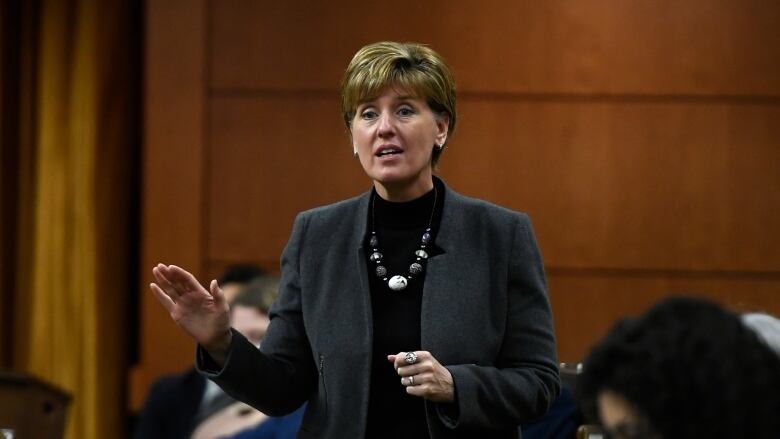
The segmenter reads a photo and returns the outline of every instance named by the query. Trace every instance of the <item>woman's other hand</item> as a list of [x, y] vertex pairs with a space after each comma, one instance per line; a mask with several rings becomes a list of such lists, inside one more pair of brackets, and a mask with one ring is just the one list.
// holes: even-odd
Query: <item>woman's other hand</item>
[[172, 265], [159, 264], [152, 269], [156, 282], [150, 284], [150, 288], [157, 299], [165, 308], [176, 323], [199, 344], [205, 348], [212, 357], [220, 366], [224, 363], [231, 338], [229, 315], [229, 306], [216, 280], [212, 280], [209, 291], [202, 287], [193, 275], [182, 268]]
[[443, 366], [427, 351], [415, 351], [411, 357], [416, 357], [413, 364], [408, 364], [406, 352], [401, 352], [395, 355], [388, 355], [388, 359], [394, 366], [401, 379], [401, 384], [405, 386], [408, 394], [421, 397], [434, 402], [454, 402], [454, 385], [451, 373]]

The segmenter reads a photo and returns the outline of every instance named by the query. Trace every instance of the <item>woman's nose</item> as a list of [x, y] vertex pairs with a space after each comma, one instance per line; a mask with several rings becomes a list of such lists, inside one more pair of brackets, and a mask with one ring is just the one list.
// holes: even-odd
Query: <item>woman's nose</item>
[[390, 136], [394, 134], [395, 127], [393, 123], [392, 117], [386, 112], [379, 117], [378, 125], [377, 128], [379, 137], [385, 137]]

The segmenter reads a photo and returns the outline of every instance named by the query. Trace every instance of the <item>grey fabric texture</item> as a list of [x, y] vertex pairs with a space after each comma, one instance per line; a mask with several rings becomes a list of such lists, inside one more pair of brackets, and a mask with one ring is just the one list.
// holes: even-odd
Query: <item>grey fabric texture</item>
[[[445, 404], [426, 402], [429, 430], [433, 439], [467, 437], [520, 438], [519, 424], [543, 414], [558, 396], [560, 388], [552, 317], [542, 262], [529, 218], [524, 214], [461, 195], [448, 188], [436, 243], [444, 252], [429, 259], [423, 293], [421, 324], [421, 345], [452, 373], [456, 389], [456, 402]], [[360, 196], [298, 214], [281, 262], [282, 272], [279, 295], [270, 312], [271, 323], [259, 351], [235, 330], [225, 366], [216, 371], [202, 347], [197, 349], [197, 368], [231, 395], [274, 417], [289, 413], [308, 401], [299, 438], [364, 438], [369, 389], [372, 339], [372, 313], [363, 245], [370, 191]]]

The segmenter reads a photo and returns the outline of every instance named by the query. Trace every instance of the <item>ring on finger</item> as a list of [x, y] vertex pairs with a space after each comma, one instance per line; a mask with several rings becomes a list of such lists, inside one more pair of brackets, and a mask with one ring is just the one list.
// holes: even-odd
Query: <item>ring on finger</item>
[[409, 376], [409, 384], [410, 386], [414, 386], [414, 376]]
[[416, 353], [414, 352], [407, 352], [404, 358], [406, 363], [410, 365], [415, 364], [417, 361], [418, 357]]

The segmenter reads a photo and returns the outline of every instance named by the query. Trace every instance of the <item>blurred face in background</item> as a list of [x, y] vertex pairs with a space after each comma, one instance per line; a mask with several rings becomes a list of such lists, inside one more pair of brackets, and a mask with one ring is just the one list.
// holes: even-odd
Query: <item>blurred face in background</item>
[[231, 325], [258, 348], [269, 326], [270, 320], [267, 314], [254, 307], [237, 304], [231, 308]]
[[220, 286], [227, 302], [231, 303], [236, 296], [242, 291], [246, 284], [237, 282], [230, 282]]
[[620, 395], [611, 391], [605, 390], [600, 393], [597, 400], [599, 413], [601, 421], [608, 438], [613, 439], [656, 439], [661, 437], [653, 432], [648, 422], [631, 403]]

